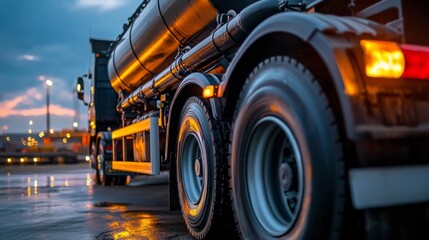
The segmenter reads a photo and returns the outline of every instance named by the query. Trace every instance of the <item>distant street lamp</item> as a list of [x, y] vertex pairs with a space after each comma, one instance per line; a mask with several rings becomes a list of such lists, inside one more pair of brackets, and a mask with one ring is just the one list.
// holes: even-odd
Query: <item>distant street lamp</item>
[[53, 82], [51, 80], [47, 79], [45, 82], [46, 86], [46, 107], [47, 123], [47, 128], [46, 132], [49, 132], [51, 128], [50, 127], [50, 114], [49, 110], [50, 98], [50, 87], [52, 86]]

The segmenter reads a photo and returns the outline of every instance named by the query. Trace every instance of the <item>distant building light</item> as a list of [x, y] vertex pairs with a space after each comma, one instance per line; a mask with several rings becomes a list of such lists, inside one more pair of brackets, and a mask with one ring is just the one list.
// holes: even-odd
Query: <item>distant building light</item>
[[32, 134], [32, 129], [29, 129], [28, 132], [30, 134]]
[[7, 162], [10, 163], [12, 162], [12, 159], [11, 158], [7, 158]]
[[70, 138], [71, 136], [70, 132], [69, 134], [68, 132], [66, 135], [67, 138]]
[[29, 122], [29, 125], [33, 125], [33, 121], [31, 119]]
[[76, 128], [77, 128], [79, 124], [77, 123], [79, 122], [73, 122], [73, 127]]
[[49, 131], [52, 135], [54, 133], [54, 129], [50, 129]]
[[10, 141], [10, 137], [8, 135], [6, 138], [6, 141]]
[[88, 161], [90, 161], [90, 156], [85, 156], [85, 160]]
[[63, 138], [63, 143], [67, 143], [67, 138]]
[[25, 159], [21, 157], [20, 160], [21, 164], [22, 163], [26, 160]]
[[36, 163], [38, 162], [38, 158], [36, 157], [32, 159], [34, 160], [33, 161]]

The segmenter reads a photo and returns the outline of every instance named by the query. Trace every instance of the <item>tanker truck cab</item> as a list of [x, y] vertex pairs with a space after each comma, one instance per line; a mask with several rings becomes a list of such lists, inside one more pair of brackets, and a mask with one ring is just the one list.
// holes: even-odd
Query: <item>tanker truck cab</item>
[[[142, 174], [157, 175], [163, 170], [169, 170], [170, 209], [181, 211], [190, 235], [195, 238], [290, 239], [361, 239], [429, 237], [429, 230], [410, 223], [429, 224], [429, 55], [429, 33], [424, 31], [425, 7], [409, 1], [390, 0], [376, 1], [274, 1], [168, 0], [152, 1], [144, 0], [131, 17], [116, 41], [105, 43], [99, 52], [95, 50], [99, 40], [91, 40], [95, 58], [89, 107], [93, 165], [99, 176], [110, 177], [108, 183], [121, 182], [126, 174]], [[96, 73], [106, 74], [105, 80], [97, 80]]]
[[[118, 96], [110, 85], [107, 72], [108, 54], [109, 47], [113, 41], [90, 39], [91, 48], [94, 55], [92, 66], [92, 70], [88, 73], [84, 74], [77, 79], [76, 90], [78, 99], [82, 100], [84, 105], [88, 106], [88, 130], [90, 134], [90, 166], [93, 170], [93, 179], [95, 183], [103, 185], [122, 185], [126, 184], [128, 174], [123, 172], [112, 170], [112, 154], [111, 131], [120, 127], [120, 114], [118, 114], [115, 107], [117, 102]], [[89, 100], [85, 100], [85, 81], [89, 82]]]

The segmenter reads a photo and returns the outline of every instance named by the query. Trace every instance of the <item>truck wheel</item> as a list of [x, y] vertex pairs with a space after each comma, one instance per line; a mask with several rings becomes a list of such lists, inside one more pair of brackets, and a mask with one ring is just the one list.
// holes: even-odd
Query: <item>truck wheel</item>
[[112, 182], [113, 177], [105, 174], [105, 164], [104, 153], [104, 149], [102, 145], [101, 140], [98, 144], [97, 159], [97, 167], [99, 175], [100, 184], [104, 186], [109, 186], [113, 183]]
[[97, 149], [95, 144], [93, 141], [91, 144], [91, 160], [90, 165], [92, 169], [92, 176], [93, 180], [96, 185], [100, 184], [100, 180], [98, 168], [98, 162], [96, 153]]
[[[225, 229], [228, 218], [228, 214], [220, 215], [228, 211], [223, 206], [225, 198], [230, 198], [224, 195], [227, 193], [226, 164], [225, 152], [226, 148], [224, 139], [222, 125], [214, 120], [207, 104], [197, 97], [191, 97], [184, 105], [181, 115], [179, 128], [177, 148], [177, 174], [179, 199], [184, 219], [188, 229], [192, 236], [198, 239], [214, 237], [226, 232]], [[229, 210], [229, 217], [232, 222], [232, 214]], [[225, 222], [224, 226], [220, 225]]]
[[240, 96], [233, 122], [230, 165], [231, 169], [231, 178], [230, 182], [234, 213], [242, 239], [334, 239], [338, 237], [344, 200], [344, 176], [342, 146], [336, 121], [326, 95], [309, 71], [295, 60], [287, 57], [274, 57], [264, 61], [250, 74]]

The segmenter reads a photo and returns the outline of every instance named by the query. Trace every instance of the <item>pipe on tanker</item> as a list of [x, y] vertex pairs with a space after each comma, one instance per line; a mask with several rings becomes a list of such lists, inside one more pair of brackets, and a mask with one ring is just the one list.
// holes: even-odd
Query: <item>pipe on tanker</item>
[[219, 28], [193, 48], [175, 60], [152, 80], [147, 82], [139, 87], [120, 103], [119, 108], [124, 109], [138, 105], [146, 100], [154, 97], [159, 93], [175, 86], [190, 73], [200, 71], [208, 66], [223, 55], [235, 49], [248, 35], [257, 25], [265, 19], [279, 12], [277, 1], [261, 1], [251, 5], [246, 8], [231, 20]]
[[109, 64], [108, 72], [112, 87], [118, 92], [120, 91], [131, 92], [151, 79], [157, 74], [167, 67], [174, 59], [178, 48], [187, 45], [196, 45], [214, 30], [216, 26], [216, 16], [219, 11], [223, 12], [232, 9], [239, 11], [249, 4], [258, 0], [243, 0], [239, 1], [223, 0], [151, 0], [142, 11], [112, 51], [108, 66]]

